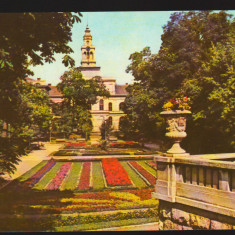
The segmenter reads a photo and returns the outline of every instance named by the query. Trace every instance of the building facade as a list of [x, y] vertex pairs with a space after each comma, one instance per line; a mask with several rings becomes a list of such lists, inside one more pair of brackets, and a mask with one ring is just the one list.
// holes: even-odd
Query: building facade
[[[106, 77], [102, 75], [101, 71], [101, 67], [96, 66], [95, 53], [95, 47], [92, 42], [92, 36], [89, 28], [87, 25], [83, 39], [84, 42], [81, 48], [82, 57], [80, 69], [84, 79], [90, 79], [96, 76], [100, 76], [102, 79], [107, 89], [110, 93], [110, 97], [99, 97], [96, 104], [92, 105], [91, 110], [93, 127], [92, 134], [100, 134], [100, 127], [104, 120], [110, 119], [112, 123], [114, 131], [119, 131], [119, 124], [121, 117], [125, 115], [122, 110], [124, 100], [128, 93], [127, 94], [126, 87], [128, 86], [127, 82], [125, 85], [117, 85], [116, 80], [112, 77]], [[62, 102], [63, 96], [57, 89], [56, 86], [52, 86], [51, 84], [48, 84], [50, 88], [49, 95], [51, 100], [56, 103]]]

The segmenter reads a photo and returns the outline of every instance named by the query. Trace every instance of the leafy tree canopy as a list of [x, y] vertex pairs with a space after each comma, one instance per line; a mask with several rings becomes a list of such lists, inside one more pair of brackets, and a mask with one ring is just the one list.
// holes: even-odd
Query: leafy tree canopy
[[[213, 137], [218, 132], [207, 132], [208, 128], [215, 130], [218, 126], [213, 119], [220, 116], [221, 124], [221, 134], [224, 126], [230, 126], [232, 122], [233, 105], [232, 98], [234, 94], [230, 86], [233, 82], [234, 61], [230, 58], [234, 58], [232, 40], [234, 37], [234, 19], [224, 11], [217, 13], [210, 11], [191, 11], [189, 12], [181, 12], [172, 14], [168, 23], [163, 27], [162, 44], [157, 54], [151, 54], [150, 48], [146, 47], [140, 52], [136, 52], [130, 55], [131, 62], [126, 71], [131, 73], [135, 78], [135, 82], [133, 86], [129, 88], [132, 92], [126, 97], [126, 112], [131, 122], [125, 126], [126, 132], [129, 131], [128, 127], [135, 128], [147, 137], [153, 136], [145, 129], [156, 129], [159, 135], [160, 131], [157, 127], [162, 120], [159, 114], [163, 105], [168, 99], [186, 95], [191, 97], [192, 105], [193, 119], [189, 120], [188, 131], [189, 137], [187, 147], [194, 152], [213, 152], [221, 150], [221, 147], [211, 147], [214, 140]], [[192, 140], [198, 135], [192, 135], [192, 130], [199, 127], [196, 124], [196, 117], [204, 116], [204, 124], [200, 122], [201, 132], [210, 141], [203, 144]], [[219, 103], [223, 112], [219, 112], [215, 117], [215, 109]], [[225, 144], [224, 148], [228, 151], [232, 150]], [[231, 127], [228, 132], [231, 134]], [[220, 138], [217, 139], [216, 143], [218, 143]], [[210, 124], [207, 129], [207, 124]]]
[[64, 99], [61, 105], [60, 114], [61, 118], [60, 122], [62, 123], [63, 129], [67, 132], [75, 132], [81, 134], [87, 135], [91, 132], [92, 128], [91, 116], [90, 111], [91, 105], [97, 103], [97, 96], [109, 96], [110, 94], [106, 89], [101, 77], [95, 77], [91, 79], [87, 80], [83, 79], [81, 72], [79, 68], [75, 68], [65, 72], [61, 77], [61, 82], [57, 86], [59, 90], [63, 93]]
[[74, 51], [67, 45], [71, 40], [72, 35], [71, 30], [74, 23], [80, 21], [81, 13], [76, 13], [56, 12], [54, 13], [0, 13], [0, 20], [0, 71], [0, 119], [4, 120], [10, 123], [14, 122], [17, 116], [15, 104], [19, 98], [19, 93], [18, 86], [26, 76], [33, 75], [33, 72], [29, 70], [28, 65], [37, 65], [42, 64], [45, 62], [52, 63], [54, 60], [54, 53], [62, 53], [66, 54], [63, 59], [63, 63], [68, 66], [69, 64], [73, 67], [74, 61], [68, 54]]

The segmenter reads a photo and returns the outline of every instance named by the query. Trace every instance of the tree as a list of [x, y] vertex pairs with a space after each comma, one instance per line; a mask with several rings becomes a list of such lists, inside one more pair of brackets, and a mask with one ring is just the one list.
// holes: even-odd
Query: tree
[[102, 139], [105, 140], [109, 141], [109, 138], [113, 130], [111, 119], [107, 118], [109, 119], [103, 121], [101, 126], [100, 129]]
[[[75, 13], [58, 12], [50, 13], [30, 13], [12, 13], [0, 14], [0, 64], [0, 120], [12, 126], [15, 133], [8, 139], [2, 137], [0, 145], [1, 162], [0, 164], [1, 170], [14, 170], [13, 165], [18, 161], [21, 154], [23, 153], [28, 141], [23, 133], [31, 132], [32, 126], [27, 130], [26, 120], [20, 117], [25, 108], [28, 112], [29, 104], [25, 99], [23, 85], [26, 77], [34, 74], [29, 69], [29, 65], [37, 65], [45, 62], [52, 63], [54, 60], [54, 53], [61, 53], [66, 54], [63, 59], [65, 66], [74, 66], [74, 60], [68, 54], [74, 51], [67, 45], [71, 40], [72, 35], [71, 30], [74, 23], [80, 21], [81, 13]], [[32, 108], [35, 111], [34, 116], [38, 112]], [[41, 128], [45, 129], [46, 125]], [[35, 117], [35, 122], [38, 120]], [[8, 165], [8, 167], [3, 167]]]
[[[223, 11], [216, 13], [209, 11], [192, 12], [182, 12], [172, 14], [168, 23], [163, 27], [162, 42], [161, 48], [157, 54], [151, 54], [150, 49], [145, 47], [141, 52], [132, 53], [130, 57], [131, 62], [126, 71], [132, 73], [136, 81], [131, 89], [134, 91], [125, 99], [126, 107], [127, 119], [130, 122], [125, 125], [130, 127], [127, 131], [131, 128], [137, 130], [146, 137], [156, 134], [151, 134], [145, 130], [145, 125], [149, 129], [154, 128], [154, 121], [159, 127], [163, 120], [159, 114], [164, 103], [169, 99], [184, 95], [192, 97], [192, 113], [197, 105], [200, 106], [200, 100], [193, 99], [200, 93], [202, 84], [198, 85], [200, 78], [198, 74], [204, 64], [211, 60], [211, 48], [218, 43], [222, 45], [227, 41], [232, 30], [234, 30], [234, 23], [231, 19], [230, 15]], [[214, 151], [209, 146], [199, 149], [197, 146], [196, 141], [192, 141], [191, 132], [189, 130], [189, 138], [191, 141], [188, 145], [188, 150], [195, 153], [209, 152]], [[194, 121], [189, 122], [188, 129], [195, 130], [196, 127]], [[156, 137], [163, 135], [158, 128]], [[209, 123], [213, 123], [208, 115], [207, 119]], [[187, 86], [196, 88], [188, 91]], [[211, 131], [210, 140], [214, 139]], [[212, 129], [217, 129], [215, 124]], [[201, 109], [206, 108], [202, 104]], [[149, 115], [154, 118], [148, 118]]]
[[102, 81], [101, 77], [95, 77], [91, 79], [87, 80], [83, 79], [81, 72], [79, 68], [75, 68], [67, 71], [61, 76], [61, 82], [57, 86], [59, 90], [63, 93], [63, 100], [61, 108], [61, 123], [63, 124], [63, 128], [68, 132], [73, 132], [81, 134], [88, 136], [92, 129], [91, 115], [89, 110], [92, 104], [96, 104], [98, 96], [108, 96], [110, 95]]
[[19, 100], [17, 100], [17, 121], [11, 125], [10, 134], [7, 138], [2, 136], [0, 139], [0, 173], [7, 172], [12, 172], [16, 169], [14, 165], [20, 161], [20, 155], [25, 154], [25, 148], [28, 147], [31, 142], [37, 140], [41, 138], [46, 138], [48, 135], [50, 124], [52, 118], [52, 114], [51, 109], [49, 103], [49, 97], [46, 90], [37, 87], [29, 83], [25, 82], [19, 87], [21, 96]]
[[[16, 102], [20, 95], [18, 87], [27, 75], [33, 75], [32, 71], [29, 70], [28, 65], [34, 65], [42, 64], [45, 62], [52, 63], [54, 60], [54, 53], [63, 53], [68, 54], [74, 51], [67, 45], [71, 40], [72, 33], [71, 32], [72, 25], [76, 22], [80, 21], [80, 18], [75, 14], [62, 12], [60, 13], [12, 13], [0, 14], [0, 29], [1, 33], [0, 38], [0, 79], [0, 119], [12, 123], [17, 119]], [[63, 59], [63, 64], [74, 66], [74, 61], [66, 54]], [[78, 13], [80, 17], [82, 15]]]
[[203, 63], [201, 67], [195, 76], [194, 79], [190, 80], [191, 85], [189, 87], [188, 83], [183, 84], [182, 89], [193, 98], [192, 108], [193, 112], [193, 120], [188, 124], [196, 126], [194, 127], [189, 128], [189, 138], [184, 142], [189, 145], [195, 135], [200, 139], [200, 142], [196, 142], [193, 147], [204, 151], [215, 152], [222, 152], [226, 151], [231, 152], [235, 150], [235, 136], [234, 132], [235, 126], [235, 78], [235, 30], [232, 30], [226, 42], [222, 43], [219, 42], [211, 47], [209, 60]]

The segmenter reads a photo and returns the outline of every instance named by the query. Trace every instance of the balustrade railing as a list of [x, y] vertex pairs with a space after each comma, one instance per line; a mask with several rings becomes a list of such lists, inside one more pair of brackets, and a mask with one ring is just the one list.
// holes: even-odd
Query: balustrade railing
[[[223, 214], [229, 215], [235, 217], [235, 162], [231, 159], [235, 158], [235, 154], [217, 154], [213, 155], [206, 155], [185, 157], [174, 157], [174, 158], [159, 156], [155, 157], [157, 164], [157, 174], [156, 189], [153, 196], [163, 200], [188, 204], [188, 205], [200, 207], [202, 209], [211, 210], [215, 212], [222, 211]], [[230, 157], [231, 161], [228, 161]]]

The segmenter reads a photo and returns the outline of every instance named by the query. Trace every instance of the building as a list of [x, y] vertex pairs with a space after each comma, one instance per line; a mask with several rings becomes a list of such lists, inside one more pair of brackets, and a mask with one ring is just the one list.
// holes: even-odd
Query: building
[[[94, 135], [100, 133], [100, 127], [103, 121], [109, 118], [112, 122], [113, 127], [114, 131], [119, 131], [119, 125], [120, 119], [124, 114], [122, 110], [124, 100], [128, 93], [127, 94], [126, 87], [128, 86], [127, 82], [125, 85], [117, 85], [116, 80], [112, 77], [106, 77], [102, 75], [101, 71], [101, 67], [96, 66], [95, 53], [95, 47], [92, 42], [92, 36], [89, 28], [87, 25], [83, 39], [84, 43], [81, 49], [82, 57], [80, 69], [84, 79], [90, 79], [96, 76], [100, 76], [102, 79], [106, 87], [110, 93], [110, 98], [102, 97], [98, 97], [98, 100], [96, 104], [92, 105], [91, 110], [93, 127], [92, 134]], [[64, 96], [57, 90], [56, 86], [52, 86], [51, 84], [47, 84], [50, 88], [49, 95], [52, 101], [56, 103], [61, 102]]]

